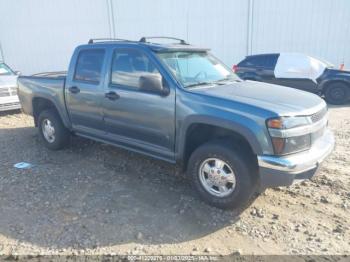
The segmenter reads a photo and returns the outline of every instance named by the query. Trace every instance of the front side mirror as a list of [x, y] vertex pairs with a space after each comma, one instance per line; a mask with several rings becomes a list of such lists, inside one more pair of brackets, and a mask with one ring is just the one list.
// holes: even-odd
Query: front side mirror
[[164, 96], [168, 95], [170, 91], [169, 88], [163, 85], [162, 76], [159, 74], [150, 74], [146, 75], [142, 75], [139, 80], [139, 89], [142, 91], [159, 94], [163, 96]]

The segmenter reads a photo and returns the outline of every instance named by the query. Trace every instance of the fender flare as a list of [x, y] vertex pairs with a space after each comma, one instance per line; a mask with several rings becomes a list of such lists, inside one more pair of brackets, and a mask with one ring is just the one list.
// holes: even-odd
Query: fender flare
[[200, 115], [198, 116], [190, 116], [183, 122], [181, 130], [179, 133], [178, 142], [179, 140], [177, 151], [177, 159], [181, 161], [184, 157], [186, 148], [186, 142], [187, 144], [186, 138], [189, 127], [193, 124], [205, 124], [224, 128], [232, 131], [242, 136], [248, 143], [253, 151], [253, 153], [260, 156], [263, 152], [262, 148], [253, 130], [252, 130], [247, 127], [235, 122], [220, 118], [211, 117], [211, 116]]
[[[68, 118], [68, 115], [65, 114], [65, 112], [62, 112], [62, 108], [60, 107], [58, 102], [53, 99], [48, 94], [47, 96], [44, 94], [40, 94], [40, 95], [32, 97], [32, 105], [33, 117], [34, 115], [34, 100], [37, 99], [43, 99], [48, 101], [51, 103], [52, 103], [60, 117], [65, 127], [69, 129], [71, 128], [70, 122]], [[63, 110], [65, 110], [64, 108]]]

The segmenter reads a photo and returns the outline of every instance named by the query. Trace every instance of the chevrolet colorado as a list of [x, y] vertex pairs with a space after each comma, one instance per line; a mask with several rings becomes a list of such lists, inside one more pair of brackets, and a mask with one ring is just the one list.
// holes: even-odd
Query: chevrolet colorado
[[79, 46], [75, 49], [67, 72], [55, 72], [19, 77], [19, 96], [24, 112], [33, 116], [43, 141], [48, 148], [58, 150], [68, 144], [71, 133], [84, 137], [121, 147], [170, 162], [181, 164], [201, 197], [210, 204], [220, 208], [241, 208], [259, 190], [271, 187], [291, 185], [295, 179], [310, 179], [318, 170], [322, 161], [330, 154], [334, 146], [334, 138], [327, 126], [327, 105], [318, 95], [285, 87], [252, 81], [243, 81], [206, 49], [189, 45], [183, 40], [172, 38], [176, 43], [160, 44], [149, 38], [143, 38], [139, 41], [115, 40], [90, 40], [88, 44]]

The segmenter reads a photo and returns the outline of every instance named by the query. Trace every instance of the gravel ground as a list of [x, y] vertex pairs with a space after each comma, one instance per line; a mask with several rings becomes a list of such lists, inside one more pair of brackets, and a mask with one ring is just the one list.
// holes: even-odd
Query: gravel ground
[[[16, 112], [0, 113], [0, 254], [124, 254], [177, 254], [256, 254], [350, 254], [349, 216], [350, 212], [350, 152], [350, 108], [345, 106], [330, 108], [330, 125], [336, 134], [337, 148], [326, 161], [320, 173], [311, 181], [305, 181], [286, 188], [269, 189], [258, 198], [241, 214], [209, 207], [198, 199], [188, 183], [173, 166], [166, 163], [99, 143], [76, 137], [72, 138], [72, 145], [63, 151], [53, 152], [46, 149], [39, 139], [31, 117]], [[30, 170], [20, 170], [13, 167], [15, 163], [23, 161], [35, 164]]]

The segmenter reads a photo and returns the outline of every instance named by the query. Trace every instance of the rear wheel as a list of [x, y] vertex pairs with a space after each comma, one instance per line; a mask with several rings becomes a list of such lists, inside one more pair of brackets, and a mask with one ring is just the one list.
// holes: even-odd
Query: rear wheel
[[209, 142], [196, 149], [190, 157], [188, 171], [194, 186], [203, 200], [216, 207], [226, 209], [240, 208], [244, 207], [256, 191], [257, 183], [254, 177], [254, 173], [253, 169], [249, 167], [253, 163], [248, 163], [249, 159], [246, 158], [245, 154], [239, 154], [233, 149], [221, 142]]
[[39, 132], [40, 136], [45, 144], [46, 147], [52, 150], [58, 150], [64, 148], [68, 143], [70, 138], [70, 134], [68, 129], [64, 126], [58, 114], [54, 110], [50, 109], [41, 112], [38, 119], [39, 128]]
[[334, 83], [329, 85], [325, 91], [325, 98], [328, 103], [338, 105], [344, 104], [349, 99], [350, 87], [343, 83], [337, 82], [339, 83]]

